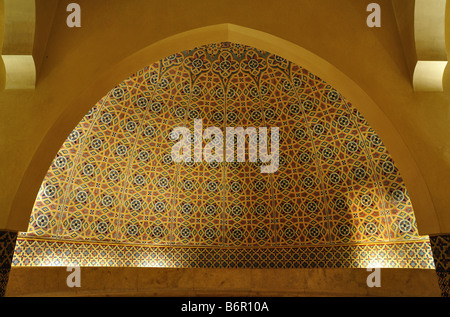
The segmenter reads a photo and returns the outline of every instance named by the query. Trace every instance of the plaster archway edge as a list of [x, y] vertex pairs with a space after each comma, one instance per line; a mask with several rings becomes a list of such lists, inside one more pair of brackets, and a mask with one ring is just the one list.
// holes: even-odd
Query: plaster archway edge
[[383, 141], [396, 163], [404, 179], [413, 205], [417, 223], [420, 234], [431, 234], [440, 232], [439, 221], [427, 186], [423, 177], [410, 152], [398, 132], [384, 113], [369, 96], [353, 81], [340, 70], [317, 55], [296, 44], [267, 33], [231, 24], [220, 24], [187, 31], [172, 36], [147, 46], [122, 60], [105, 70], [92, 84], [88, 89], [80, 93], [66, 108], [43, 139], [36, 151], [22, 179], [13, 201], [8, 220], [8, 230], [27, 231], [30, 214], [42, 181], [50, 165], [61, 145], [69, 134], [93, 105], [105, 95], [114, 87], [132, 74], [152, 63], [178, 52], [208, 44], [228, 41], [250, 46], [276, 54], [307, 69], [324, 80], [336, 89], [361, 112]]

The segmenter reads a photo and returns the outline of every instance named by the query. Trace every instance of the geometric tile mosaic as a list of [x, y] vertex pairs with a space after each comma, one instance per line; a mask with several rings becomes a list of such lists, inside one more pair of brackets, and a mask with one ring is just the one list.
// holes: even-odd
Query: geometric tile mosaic
[[128, 245], [105, 243], [86, 243], [25, 238], [18, 238], [12, 266], [88, 266], [111, 267], [162, 267], [185, 268], [364, 268], [369, 267], [434, 269], [434, 263], [429, 242], [422, 241], [414, 242], [329, 246], [309, 246], [294, 248], [289, 247], [283, 248], [272, 247], [250, 248], [222, 248]]
[[438, 277], [439, 284], [441, 289], [442, 297], [450, 297], [450, 235], [441, 235], [439, 236], [430, 236], [430, 242], [434, 259], [436, 272]]
[[[192, 248], [208, 257], [236, 252], [236, 257], [247, 256], [255, 257], [262, 249], [266, 255], [284, 257], [285, 250], [329, 250], [326, 256], [342, 249], [363, 250], [364, 245], [390, 253], [393, 245], [397, 251], [401, 245], [418, 247], [424, 255], [429, 254], [429, 237], [419, 236], [412, 206], [403, 180], [393, 160], [382, 141], [357, 109], [331, 86], [307, 70], [276, 55], [243, 45], [225, 42], [205, 46], [175, 54], [142, 69], [115, 87], [90, 110], [68, 137], [57, 154], [45, 177], [36, 200], [27, 232], [22, 234], [19, 245], [35, 246], [48, 252], [61, 243], [72, 248], [88, 248], [86, 244], [116, 252], [121, 245], [158, 248], [175, 251]], [[174, 142], [169, 135], [175, 127], [184, 126], [193, 131], [193, 119], [202, 119], [204, 127], [216, 126], [225, 131], [226, 127], [279, 127], [280, 167], [275, 174], [261, 174], [259, 169], [261, 162], [193, 163], [174, 163], [170, 155]], [[430, 257], [419, 263], [416, 258], [399, 257], [395, 265], [430, 267]], [[44, 258], [29, 258], [23, 250], [15, 264], [24, 265], [23, 260], [42, 265]], [[348, 251], [362, 263], [368, 263], [369, 259]], [[202, 140], [203, 147], [211, 141]]]
[[0, 231], [0, 297], [3, 297], [5, 294], [10, 272], [11, 264], [13, 257], [17, 235], [17, 232], [12, 232]]

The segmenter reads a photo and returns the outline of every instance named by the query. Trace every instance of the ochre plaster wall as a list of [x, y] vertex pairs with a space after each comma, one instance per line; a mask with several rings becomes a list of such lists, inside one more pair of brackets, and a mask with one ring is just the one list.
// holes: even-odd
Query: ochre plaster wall
[[[422, 234], [450, 232], [450, 142], [449, 115], [450, 87], [449, 75], [444, 78], [445, 93], [414, 93], [390, 1], [378, 1], [382, 8], [382, 28], [372, 30], [366, 26], [366, 6], [370, 1], [341, 0], [297, 1], [240, 0], [220, 1], [197, 0], [189, 1], [178, 0], [158, 1], [119, 0], [77, 1], [82, 9], [82, 27], [70, 29], [66, 25], [66, 6], [71, 1], [61, 0], [56, 12], [35, 90], [9, 90], [0, 92], [0, 193], [0, 229], [26, 230], [29, 215], [41, 181], [60, 145], [88, 109], [110, 89], [126, 77], [116, 78], [117, 74], [131, 74], [144, 66], [125, 68], [137, 64], [126, 59], [159, 41], [186, 31], [206, 26], [229, 23], [268, 33], [302, 47], [328, 62], [333, 70], [340, 70], [358, 86], [389, 120], [386, 125], [399, 131], [396, 136], [383, 135], [383, 127], [368, 120], [380, 134], [397, 161], [412, 154], [412, 161], [400, 168], [402, 174], [408, 174], [408, 169], [417, 164], [419, 171], [406, 181], [415, 208], [419, 210], [418, 225]], [[155, 57], [170, 50], [156, 45], [145, 64], [153, 62]], [[405, 149], [390, 148], [386, 137], [404, 141]], [[416, 207], [430, 200], [429, 209]], [[424, 187], [413, 189], [424, 177]], [[102, 86], [100, 79], [110, 77]], [[43, 26], [37, 25], [36, 32]], [[437, 213], [437, 221], [433, 208]]]
[[6, 296], [170, 296], [298, 296], [423, 296], [440, 297], [440, 291], [435, 270], [399, 269], [380, 269], [380, 287], [369, 288], [366, 279], [371, 273], [364, 269], [180, 269], [158, 268], [98, 268], [92, 267], [80, 269], [80, 288], [69, 288], [65, 282], [70, 273], [64, 267], [46, 267], [24, 268], [12, 267], [10, 275]]

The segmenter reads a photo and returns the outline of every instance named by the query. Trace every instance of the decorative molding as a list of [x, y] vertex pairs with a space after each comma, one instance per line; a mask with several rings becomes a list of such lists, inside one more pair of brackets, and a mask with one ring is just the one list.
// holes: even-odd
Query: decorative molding
[[423, 91], [434, 92], [443, 91], [443, 78], [448, 59], [446, 49], [445, 30], [446, 0], [416, 0], [414, 11], [414, 34], [417, 60], [413, 76], [413, 85], [415, 91]]
[[4, 68], [1, 80], [4, 84], [4, 89], [34, 89], [36, 81], [36, 69], [33, 55], [36, 15], [35, 0], [3, 0], [4, 21], [2, 39], [1, 55]]

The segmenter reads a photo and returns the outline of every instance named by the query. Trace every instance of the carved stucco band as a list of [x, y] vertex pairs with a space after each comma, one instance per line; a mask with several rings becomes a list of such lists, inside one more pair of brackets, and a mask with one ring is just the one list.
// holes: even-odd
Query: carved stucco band
[[444, 72], [448, 62], [445, 37], [445, 26], [446, 4], [447, 0], [416, 0], [414, 12], [414, 32], [417, 60], [413, 76], [414, 91], [443, 91], [443, 80]]
[[439, 236], [430, 236], [430, 242], [432, 250], [437, 274], [440, 288], [443, 297], [450, 297], [450, 235], [441, 235]]
[[17, 238], [17, 233], [15, 232], [0, 231], [0, 297], [3, 297], [5, 294], [12, 262], [13, 257]]
[[35, 0], [3, 0], [4, 12], [4, 27], [3, 38], [0, 43], [3, 43], [1, 50], [1, 55], [4, 66], [4, 73], [2, 74], [5, 89], [35, 89], [36, 73], [35, 63], [32, 55], [33, 51], [35, 30]]

